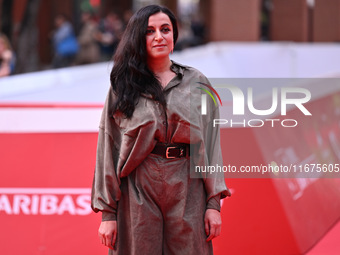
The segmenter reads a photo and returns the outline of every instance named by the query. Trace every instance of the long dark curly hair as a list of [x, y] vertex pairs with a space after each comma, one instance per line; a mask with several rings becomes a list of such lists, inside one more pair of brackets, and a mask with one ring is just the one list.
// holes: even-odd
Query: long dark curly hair
[[147, 65], [146, 34], [148, 24], [148, 20], [151, 15], [161, 12], [166, 14], [169, 18], [172, 24], [173, 30], [173, 40], [175, 45], [178, 37], [178, 30], [176, 17], [174, 15], [167, 7], [156, 5], [148, 5], [150, 6], [143, 7], [132, 16], [121, 39], [116, 52], [113, 58], [114, 64], [110, 76], [111, 85], [117, 97], [116, 103], [112, 106], [112, 112], [121, 111], [127, 118], [131, 118], [135, 109], [135, 107], [142, 93], [150, 94], [154, 99], [166, 107], [166, 103], [162, 89], [161, 84]]

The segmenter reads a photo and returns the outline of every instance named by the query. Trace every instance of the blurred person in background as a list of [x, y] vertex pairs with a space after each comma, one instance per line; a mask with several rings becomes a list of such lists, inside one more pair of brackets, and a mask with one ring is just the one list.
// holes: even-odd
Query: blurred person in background
[[198, 14], [194, 14], [191, 20], [191, 29], [193, 33], [194, 37], [193, 46], [197, 46], [203, 44], [205, 41], [206, 32], [205, 31], [205, 26], [203, 22]]
[[125, 31], [125, 27], [126, 29], [128, 23], [130, 19], [133, 15], [133, 14], [132, 10], [128, 9], [129, 10], [124, 11], [123, 16], [123, 28]]
[[76, 64], [86, 64], [98, 62], [100, 59], [100, 50], [99, 45], [95, 37], [97, 30], [97, 24], [93, 19], [91, 12], [83, 12], [81, 17], [82, 21], [82, 26], [80, 30], [79, 34], [77, 38], [79, 45], [79, 51], [76, 58]]
[[190, 24], [186, 24], [188, 23], [182, 20], [179, 20], [178, 22], [179, 36], [174, 50], [182, 50], [186, 48], [194, 46], [195, 41], [194, 41], [195, 39], [193, 35], [193, 33], [191, 29]]
[[112, 12], [110, 12], [106, 17], [99, 22], [98, 31], [96, 35], [96, 38], [100, 45], [102, 60], [106, 61], [111, 59], [112, 55], [114, 54], [123, 33], [124, 27], [123, 21], [122, 21], [116, 13]]
[[15, 62], [15, 57], [10, 43], [6, 35], [1, 33], [0, 34], [0, 77], [3, 77], [8, 76], [14, 72]]
[[54, 56], [52, 64], [54, 68], [66, 67], [73, 64], [77, 53], [78, 53], [79, 47], [76, 37], [75, 37], [73, 28], [71, 23], [67, 20], [66, 15], [62, 14], [58, 14], [55, 19], [55, 24], [56, 30], [54, 31], [52, 41], [53, 39], [54, 52]]

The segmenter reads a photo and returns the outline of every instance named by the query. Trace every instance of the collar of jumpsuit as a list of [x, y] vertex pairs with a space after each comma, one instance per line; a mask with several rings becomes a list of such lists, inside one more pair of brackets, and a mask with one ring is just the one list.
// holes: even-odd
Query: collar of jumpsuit
[[[170, 68], [176, 75], [167, 85], [163, 90], [165, 92], [176, 86], [180, 83], [184, 73], [184, 66], [183, 66], [172, 60], [171, 59], [171, 64]], [[152, 99], [152, 96], [149, 94], [145, 93], [141, 93], [142, 96], [147, 98]]]

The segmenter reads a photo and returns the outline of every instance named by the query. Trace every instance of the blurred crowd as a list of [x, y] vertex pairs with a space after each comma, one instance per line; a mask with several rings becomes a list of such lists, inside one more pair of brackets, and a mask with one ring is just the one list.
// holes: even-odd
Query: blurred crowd
[[[51, 51], [52, 60], [49, 66], [43, 69], [57, 68], [101, 62], [110, 60], [114, 54], [126, 26], [130, 18], [134, 14], [129, 10], [120, 15], [114, 12], [109, 12], [104, 18], [99, 18], [90, 11], [85, 11], [81, 13], [81, 19], [80, 26], [76, 30], [69, 18], [63, 14], [56, 15], [54, 19], [54, 29], [50, 33]], [[205, 34], [204, 25], [200, 22], [198, 18], [179, 19], [179, 37], [176, 45], [175, 50], [182, 50], [186, 48], [199, 45], [205, 42]], [[6, 35], [0, 33], [0, 77], [6, 76], [19, 72], [15, 72], [16, 60], [16, 56]]]
[[72, 25], [65, 15], [60, 14], [55, 17], [55, 29], [52, 34], [52, 39], [54, 54], [52, 65], [54, 68], [67, 67], [65, 66], [86, 64], [109, 60], [114, 53], [124, 30], [125, 24], [124, 20], [119, 18], [118, 14], [111, 12], [104, 17], [104, 18], [97, 21], [90, 12], [83, 12], [81, 16], [81, 27], [77, 36], [75, 33]]

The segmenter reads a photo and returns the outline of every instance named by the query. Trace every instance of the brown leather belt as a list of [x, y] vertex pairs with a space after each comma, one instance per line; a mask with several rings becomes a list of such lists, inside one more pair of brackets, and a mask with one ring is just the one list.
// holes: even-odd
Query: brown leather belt
[[180, 143], [173, 144], [157, 143], [151, 153], [159, 155], [165, 158], [171, 159], [172, 158], [178, 158], [185, 157], [190, 155], [190, 144], [178, 144]]

